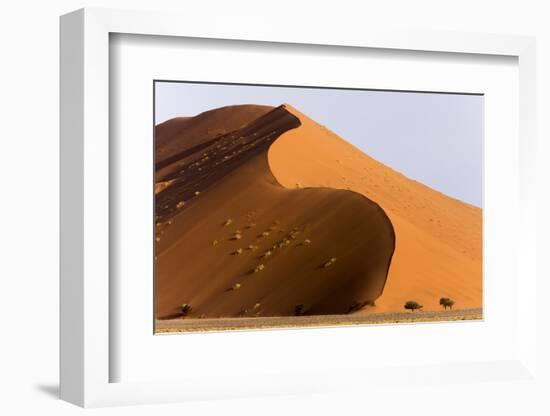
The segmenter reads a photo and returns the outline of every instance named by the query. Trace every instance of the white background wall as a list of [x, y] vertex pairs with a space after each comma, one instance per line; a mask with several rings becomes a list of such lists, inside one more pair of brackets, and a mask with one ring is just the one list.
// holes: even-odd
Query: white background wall
[[[281, 31], [286, 25], [299, 24], [307, 31], [308, 20], [315, 19], [326, 22], [327, 31], [337, 31], [340, 25], [363, 27], [369, 24], [449, 30], [534, 35], [538, 37], [538, 77], [539, 157], [547, 162], [539, 167], [540, 213], [549, 213], [550, 131], [550, 27], [546, 0], [474, 0], [330, 1], [229, 1], [97, 0], [79, 1], [57, 0], [45, 1], [21, 0], [3, 2], [0, 12], [0, 82], [0, 177], [2, 182], [0, 242], [0, 324], [0, 412], [7, 415], [30, 414], [74, 414], [83, 410], [57, 400], [58, 370], [58, 172], [58, 16], [83, 6], [147, 9], [180, 10], [207, 24], [211, 13], [227, 15], [246, 14], [256, 18], [281, 21]], [[217, 415], [240, 414], [363, 414], [371, 411], [374, 404], [377, 414], [424, 414], [428, 408], [445, 406], [442, 414], [548, 414], [550, 404], [536, 407], [534, 397], [542, 392], [530, 391], [528, 384], [521, 394], [516, 394], [517, 387], [502, 383], [481, 389], [475, 386], [457, 385], [454, 397], [434, 386], [434, 397], [426, 398], [421, 406], [409, 407], [415, 390], [396, 397], [388, 385], [388, 395], [370, 398], [367, 392], [361, 397], [340, 393], [334, 395], [256, 399], [94, 410], [98, 414], [208, 414]], [[550, 331], [540, 332], [543, 350], [540, 359], [546, 375], [550, 374], [548, 355]], [[540, 215], [539, 237], [548, 254], [550, 229], [548, 219]], [[549, 278], [540, 282], [539, 291], [548, 294], [550, 275], [547, 258], [540, 257], [540, 275]], [[548, 312], [541, 308], [540, 326], [550, 328]]]

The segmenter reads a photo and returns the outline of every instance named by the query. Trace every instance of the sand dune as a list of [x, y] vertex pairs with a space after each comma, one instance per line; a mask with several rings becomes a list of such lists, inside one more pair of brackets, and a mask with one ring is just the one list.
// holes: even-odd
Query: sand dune
[[440, 310], [439, 297], [451, 297], [456, 301], [455, 309], [478, 308], [482, 306], [482, 218], [481, 209], [448, 197], [385, 166], [287, 104], [277, 108], [253, 105], [224, 107], [191, 118], [183, 117], [168, 121], [156, 127], [156, 213], [157, 217], [156, 272], [156, 313], [158, 318], [179, 317], [182, 303], [191, 305], [190, 317], [283, 316], [299, 313], [310, 314], [372, 313], [402, 311], [405, 300], [415, 300], [424, 305], [424, 310]]
[[269, 153], [270, 168], [277, 180], [285, 187], [325, 186], [356, 191], [370, 198], [382, 207], [391, 219], [396, 233], [396, 247], [386, 286], [382, 295], [376, 302], [376, 306], [365, 311], [372, 312], [401, 310], [405, 301], [412, 299], [424, 304], [424, 310], [439, 310], [439, 297], [450, 297], [456, 300], [455, 308], [481, 307], [482, 303], [482, 214], [481, 209], [451, 198], [409, 178], [376, 161], [335, 134], [290, 106], [286, 105], [287, 110], [301, 120], [300, 128], [286, 132], [271, 147]]
[[303, 127], [300, 119], [283, 107], [237, 106], [211, 111], [193, 118], [168, 122], [158, 127], [157, 138], [156, 239], [156, 316], [161, 319], [179, 317], [182, 303], [191, 305], [190, 317], [280, 316], [302, 314], [343, 314], [355, 311], [378, 298], [383, 291], [395, 245], [395, 235], [391, 222], [380, 207], [362, 194], [343, 189], [332, 189], [323, 185], [302, 189], [282, 186], [274, 176], [268, 162], [268, 149], [292, 131], [300, 131]]

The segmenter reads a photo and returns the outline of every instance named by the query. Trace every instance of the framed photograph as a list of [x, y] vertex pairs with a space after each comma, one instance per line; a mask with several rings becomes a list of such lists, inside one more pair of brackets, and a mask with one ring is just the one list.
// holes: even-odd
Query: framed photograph
[[415, 383], [423, 389], [445, 381], [449, 373], [460, 383], [536, 381], [536, 318], [535, 222], [533, 206], [535, 115], [534, 40], [527, 37], [483, 34], [346, 32], [328, 37], [314, 24], [306, 36], [298, 27], [281, 32], [275, 25], [251, 26], [246, 36], [234, 33], [227, 22], [207, 28], [172, 14], [86, 9], [61, 17], [61, 398], [84, 407], [284, 394], [382, 390], [390, 383]]

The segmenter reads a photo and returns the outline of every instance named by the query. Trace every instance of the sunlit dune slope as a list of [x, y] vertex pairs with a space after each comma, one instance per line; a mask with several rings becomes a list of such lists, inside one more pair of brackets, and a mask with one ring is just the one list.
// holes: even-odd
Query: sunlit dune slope
[[406, 300], [416, 300], [429, 310], [441, 309], [439, 302], [440, 297], [451, 297], [456, 301], [455, 308], [478, 307], [482, 305], [482, 214], [481, 209], [451, 198], [409, 178], [376, 161], [329, 130], [287, 104], [286, 109], [300, 120], [301, 126], [282, 135], [269, 149], [269, 165], [278, 182], [288, 188], [313, 187], [326, 187], [352, 190], [362, 194], [379, 204], [390, 218], [396, 232], [396, 247], [386, 286], [382, 295], [376, 302], [376, 307], [365, 309], [364, 312], [401, 310]]
[[283, 107], [236, 106], [219, 109], [188, 119], [177, 120], [157, 129], [157, 150], [156, 219], [156, 317], [162, 319], [181, 316], [181, 304], [189, 304], [191, 317], [274, 316], [305, 314], [339, 314], [353, 312], [372, 302], [382, 293], [395, 245], [395, 235], [391, 222], [379, 206], [363, 195], [351, 191], [321, 186], [306, 189], [286, 188], [275, 179], [268, 163], [268, 149], [291, 132], [302, 130], [301, 120]]

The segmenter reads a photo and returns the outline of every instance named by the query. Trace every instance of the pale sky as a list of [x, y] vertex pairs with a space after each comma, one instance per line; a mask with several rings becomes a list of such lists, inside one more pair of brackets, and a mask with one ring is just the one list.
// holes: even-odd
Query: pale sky
[[288, 103], [314, 120], [325, 126], [372, 157], [409, 177], [457, 199], [482, 207], [483, 143], [483, 95], [473, 95], [360, 90], [260, 86], [171, 82], [155, 82], [155, 124], [180, 116], [193, 116], [210, 109], [237, 104], [258, 104], [274, 106]]

